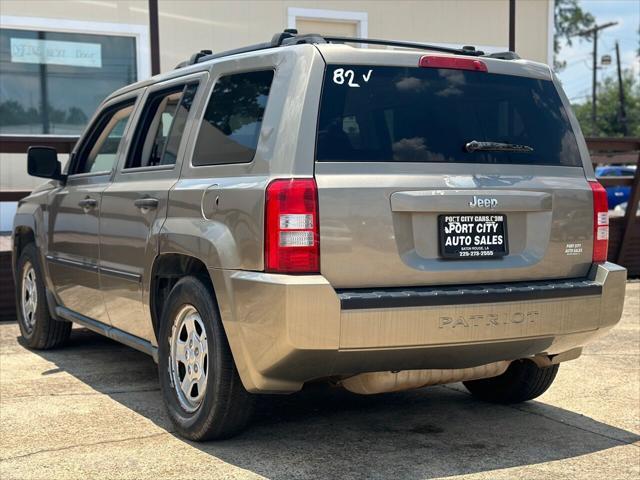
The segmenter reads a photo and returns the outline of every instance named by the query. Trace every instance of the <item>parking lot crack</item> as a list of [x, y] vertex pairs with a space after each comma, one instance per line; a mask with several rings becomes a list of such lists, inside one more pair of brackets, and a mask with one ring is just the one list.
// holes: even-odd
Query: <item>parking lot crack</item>
[[120, 390], [107, 391], [103, 392], [99, 391], [77, 392], [47, 393], [49, 394], [34, 394], [14, 395], [10, 398], [23, 398], [46, 397], [55, 397], [78, 396], [84, 396], [105, 395], [107, 396], [134, 393], [141, 393], [156, 392], [161, 390], [158, 388], [152, 388], [148, 389], [142, 389]]
[[45, 449], [35, 451], [24, 454], [8, 457], [1, 459], [2, 462], [6, 462], [12, 460], [17, 460], [44, 453], [61, 452], [83, 447], [89, 447], [112, 444], [121, 443], [134, 440], [141, 440], [158, 437], [175, 433], [171, 431], [163, 431], [163, 432], [147, 435], [128, 437], [120, 439], [108, 440], [98, 442], [69, 445], [64, 447]]

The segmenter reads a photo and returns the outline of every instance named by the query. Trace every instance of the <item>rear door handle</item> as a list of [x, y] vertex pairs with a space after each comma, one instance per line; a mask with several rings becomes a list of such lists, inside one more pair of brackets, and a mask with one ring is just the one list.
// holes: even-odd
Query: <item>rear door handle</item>
[[78, 202], [78, 204], [83, 210], [88, 211], [93, 209], [97, 207], [98, 203], [97, 200], [96, 200], [92, 198], [88, 197]]
[[134, 201], [134, 204], [137, 208], [142, 209], [153, 209], [157, 208], [159, 203], [158, 199], [149, 197], [147, 198], [141, 198]]

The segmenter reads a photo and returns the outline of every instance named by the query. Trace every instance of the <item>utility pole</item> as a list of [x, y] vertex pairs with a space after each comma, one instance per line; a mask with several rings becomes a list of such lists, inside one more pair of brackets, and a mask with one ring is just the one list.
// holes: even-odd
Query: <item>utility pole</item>
[[149, 12], [150, 47], [151, 59], [151, 74], [156, 75], [160, 73], [160, 62], [159, 39], [159, 30], [158, 7], [158, 0], [148, 0]]
[[618, 42], [616, 40], [617, 73], [618, 74], [619, 92], [619, 118], [622, 129], [623, 136], [628, 136], [628, 131], [626, 114], [623, 81], [622, 77], [620, 57], [619, 46]]
[[592, 132], [591, 130], [592, 137], [596, 135], [597, 106], [596, 99], [597, 91], [596, 93], [597, 85], [597, 48], [598, 32], [609, 27], [616, 25], [619, 22], [609, 22], [604, 24], [595, 26], [579, 33], [579, 35], [586, 36], [593, 35], [593, 62], [592, 85]]
[[516, 31], [515, 32], [516, 25], [515, 27], [516, 17], [516, 0], [509, 0], [509, 50], [515, 53], [515, 37]]

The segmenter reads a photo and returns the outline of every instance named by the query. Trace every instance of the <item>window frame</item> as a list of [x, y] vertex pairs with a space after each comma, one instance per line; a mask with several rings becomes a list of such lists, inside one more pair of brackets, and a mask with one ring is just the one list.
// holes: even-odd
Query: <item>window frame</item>
[[[136, 115], [139, 101], [139, 91], [124, 98], [116, 98], [103, 104], [99, 107], [80, 138], [70, 157], [67, 171], [68, 179], [89, 177], [103, 175], [112, 175], [115, 171], [119, 163], [119, 159], [122, 155], [127, 143], [126, 138]], [[116, 154], [116, 160], [110, 170], [91, 172], [87, 172], [75, 173], [80, 163], [80, 157], [88, 148], [89, 152], [93, 147], [100, 133], [107, 125], [102, 125], [104, 118], [112, 112], [117, 111], [128, 106], [132, 106], [132, 111], [126, 123], [122, 138], [118, 146]]]
[[[180, 104], [185, 91], [186, 87], [190, 85], [196, 85], [196, 92], [194, 95], [194, 103], [199, 91], [201, 88], [201, 80], [191, 80], [193, 81], [179, 82], [168, 85], [161, 89], [151, 89], [146, 93], [143, 103], [141, 101], [139, 117], [133, 130], [131, 142], [126, 155], [124, 164], [121, 169], [122, 173], [138, 172], [160, 170], [173, 170], [177, 162], [170, 164], [164, 164], [133, 167], [127, 167], [129, 161], [140, 141], [146, 142], [148, 138], [148, 125], [147, 128], [147, 133], [145, 134], [139, 130], [148, 119], [147, 115], [150, 113], [147, 108], [150, 101], [154, 100], [158, 96], [162, 96], [166, 94], [178, 93], [181, 90]], [[174, 123], [173, 119], [169, 130], [168, 139], [173, 131]], [[157, 107], [152, 114], [151, 121], [155, 118], [157, 111]], [[191, 115], [192, 111], [188, 111], [187, 120]], [[180, 142], [181, 143], [184, 136], [184, 130]], [[166, 143], [163, 149], [163, 155], [166, 148]], [[185, 121], [185, 131], [187, 126]]]
[[[271, 89], [277, 76], [277, 67], [273, 65], [271, 66], [232, 70], [223, 71], [216, 75], [208, 90], [207, 96], [202, 105], [202, 109], [197, 120], [197, 124], [192, 141], [193, 144], [190, 150], [189, 161], [189, 168], [194, 169], [198, 169], [223, 166], [244, 165], [250, 165], [254, 163], [260, 141], [262, 129], [262, 124], [267, 114], [269, 108], [271, 97]], [[261, 129], [258, 135], [258, 141], [253, 156], [250, 161], [244, 162], [219, 163], [200, 165], [194, 165], [193, 160], [196, 149], [201, 127], [210, 101], [216, 86], [221, 78], [228, 77], [234, 75], [238, 75], [257, 72], [265, 72], [267, 71], [273, 71], [273, 76], [261, 124]]]
[[[509, 77], [521, 80], [528, 80], [546, 83], [553, 92], [557, 102], [557, 106], [564, 112], [567, 129], [572, 135], [575, 143], [576, 164], [551, 163], [512, 162], [464, 161], [433, 161], [411, 160], [397, 161], [388, 159], [382, 160], [354, 160], [318, 159], [318, 152], [320, 141], [319, 137], [324, 104], [326, 100], [327, 90], [326, 86], [330, 83], [330, 73], [336, 68], [372, 68], [376, 67], [387, 69], [414, 69], [418, 71], [428, 71], [411, 65], [389, 64], [380, 64], [373, 62], [362, 64], [337, 61], [325, 64], [321, 92], [318, 105], [314, 155], [314, 163], [319, 164], [341, 163], [348, 164], [366, 164], [370, 165], [379, 164], [433, 164], [462, 165], [468, 164], [481, 165], [516, 165], [534, 167], [573, 168], [583, 168], [583, 151], [580, 143], [579, 130], [575, 130], [577, 126], [572, 119], [571, 109], [553, 76], [549, 77], [542, 75], [512, 75], [495, 72], [482, 75]], [[513, 126], [513, 122], [509, 122], [510, 128]], [[493, 152], [485, 152], [489, 154]]]
[[[151, 57], [149, 29], [147, 25], [92, 21], [82, 21], [58, 18], [38, 17], [10, 15], [0, 15], [0, 28], [7, 29], [21, 30], [33, 32], [43, 31], [43, 32], [109, 36], [130, 38], [134, 38], [136, 58], [136, 77], [134, 83], [151, 77]], [[49, 137], [53, 134], [36, 133], [28, 135], [34, 137]], [[79, 138], [79, 142], [84, 138], [86, 131], [86, 127], [79, 135], [75, 134], [72, 136]], [[89, 126], [95, 117], [91, 117], [87, 123]], [[70, 166], [73, 159], [70, 154], [68, 166]], [[54, 134], [55, 138], [65, 136]], [[74, 174], [75, 177], [88, 174]], [[102, 105], [97, 105], [96, 110], [100, 109]]]
[[327, 9], [288, 7], [287, 12], [288, 28], [295, 29], [297, 25], [297, 20], [310, 20], [347, 23], [356, 25], [358, 38], [368, 38], [368, 13], [363, 11], [354, 11]]
[[15, 29], [31, 31], [42, 31], [58, 33], [97, 34], [101, 35], [127, 37], [135, 39], [137, 81], [151, 77], [151, 70], [150, 66], [151, 58], [149, 45], [150, 39], [147, 25], [104, 22], [81, 21], [56, 18], [33, 17], [5, 15], [0, 15], [0, 24], [2, 28]]
[[[139, 98], [133, 122], [130, 126], [126, 150], [119, 160], [114, 173], [114, 181], [131, 181], [137, 178], [129, 174], [142, 173], [150, 173], [157, 172], [163, 179], [165, 175], [176, 176], [174, 171], [181, 172], [183, 157], [189, 153], [191, 138], [195, 124], [199, 125], [200, 108], [203, 101], [203, 97], [209, 85], [209, 71], [205, 69], [146, 86]], [[194, 84], [198, 85], [193, 101], [193, 105], [187, 117], [175, 164], [125, 168], [130, 152], [133, 147], [133, 136], [142, 116], [143, 111], [150, 96], [160, 91], [169, 89], [179, 84], [183, 85]]]

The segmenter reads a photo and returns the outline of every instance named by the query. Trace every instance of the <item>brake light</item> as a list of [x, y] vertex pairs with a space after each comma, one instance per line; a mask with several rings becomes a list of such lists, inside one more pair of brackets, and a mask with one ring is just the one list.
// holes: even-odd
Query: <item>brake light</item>
[[471, 58], [451, 57], [436, 55], [425, 55], [420, 58], [419, 65], [421, 67], [433, 68], [452, 69], [488, 72], [487, 66], [483, 61]]
[[593, 210], [594, 214], [593, 225], [593, 253], [592, 260], [599, 263], [607, 260], [609, 234], [609, 222], [607, 194], [605, 189], [598, 181], [588, 181], [593, 193]]
[[265, 266], [267, 271], [275, 273], [319, 273], [319, 232], [317, 187], [314, 179], [279, 179], [271, 182], [266, 189], [265, 224]]

